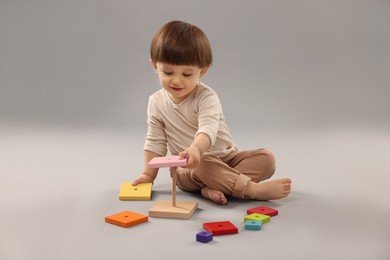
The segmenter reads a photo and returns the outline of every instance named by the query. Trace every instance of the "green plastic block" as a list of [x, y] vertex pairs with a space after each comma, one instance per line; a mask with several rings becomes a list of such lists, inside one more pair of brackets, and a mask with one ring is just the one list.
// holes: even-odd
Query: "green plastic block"
[[247, 220], [252, 220], [261, 221], [262, 223], [263, 224], [269, 222], [270, 222], [271, 217], [266, 215], [255, 213], [253, 213], [244, 217], [244, 222], [249, 221]]

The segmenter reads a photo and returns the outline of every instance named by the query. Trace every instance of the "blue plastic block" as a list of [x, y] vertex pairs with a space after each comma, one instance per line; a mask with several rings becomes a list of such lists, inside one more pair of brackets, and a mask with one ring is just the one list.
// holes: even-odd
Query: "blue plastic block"
[[204, 243], [207, 243], [213, 240], [213, 234], [209, 232], [205, 231], [202, 231], [196, 234], [196, 241]]
[[248, 230], [260, 230], [262, 226], [262, 222], [261, 221], [253, 220], [249, 220], [245, 222], [245, 229]]

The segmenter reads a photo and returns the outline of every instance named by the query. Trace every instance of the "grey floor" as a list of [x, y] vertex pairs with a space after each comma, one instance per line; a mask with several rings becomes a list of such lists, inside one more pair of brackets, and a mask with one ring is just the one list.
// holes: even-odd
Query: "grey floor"
[[[131, 180], [140, 173], [142, 162], [143, 129], [125, 130], [74, 129], [18, 126], [3, 128], [0, 133], [0, 211], [0, 259], [12, 260], [45, 259], [179, 259], [236, 259], [240, 257], [263, 259], [372, 259], [383, 260], [390, 259], [390, 226], [389, 221], [390, 211], [389, 167], [390, 129], [360, 128], [332, 128], [317, 130], [285, 130], [256, 133], [241, 129], [233, 129], [233, 136], [241, 149], [265, 146], [273, 150], [278, 159], [278, 169], [274, 177], [292, 177], [294, 189], [288, 198], [271, 202], [249, 201], [231, 199], [227, 206], [216, 205], [196, 195], [178, 191], [178, 200], [194, 200], [199, 202], [199, 209], [190, 220], [150, 218], [148, 222], [126, 229], [103, 222], [105, 216], [127, 210], [146, 214], [155, 201], [170, 198], [171, 183], [167, 171], [162, 170], [155, 183], [151, 201], [120, 201], [117, 196], [121, 182]], [[240, 232], [234, 235], [216, 236], [212, 242], [205, 244], [195, 242], [195, 234], [202, 229], [202, 222], [228, 220], [238, 226]], [[260, 205], [270, 206], [279, 210], [279, 215], [275, 217], [259, 231], [246, 231], [242, 225], [246, 209]]]

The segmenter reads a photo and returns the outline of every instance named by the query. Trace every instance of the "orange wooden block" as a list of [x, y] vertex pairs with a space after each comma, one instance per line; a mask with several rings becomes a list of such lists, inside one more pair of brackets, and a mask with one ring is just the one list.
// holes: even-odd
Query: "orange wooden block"
[[133, 212], [129, 211], [126, 211], [105, 217], [105, 222], [123, 227], [127, 228], [128, 227], [136, 225], [148, 221], [148, 216]]

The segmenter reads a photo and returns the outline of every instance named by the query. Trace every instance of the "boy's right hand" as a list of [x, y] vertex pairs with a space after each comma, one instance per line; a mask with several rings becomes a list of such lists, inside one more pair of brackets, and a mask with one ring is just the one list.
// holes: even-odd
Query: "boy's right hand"
[[155, 179], [150, 176], [145, 174], [143, 174], [141, 175], [136, 179], [132, 182], [133, 187], [134, 186], [140, 183], [153, 183]]

